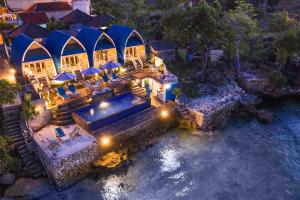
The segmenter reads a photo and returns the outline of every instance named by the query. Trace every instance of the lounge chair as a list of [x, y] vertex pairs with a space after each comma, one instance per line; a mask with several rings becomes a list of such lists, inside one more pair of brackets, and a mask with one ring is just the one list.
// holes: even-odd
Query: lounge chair
[[96, 80], [95, 85], [96, 88], [99, 88], [100, 86], [100, 81], [98, 80]]
[[71, 91], [73, 95], [74, 94], [76, 96], [80, 96], [79, 92], [78, 94], [74, 85], [70, 85], [68, 86], [70, 93]]
[[51, 140], [47, 139], [49, 143], [48, 148], [49, 150], [53, 151], [57, 151], [59, 146], [60, 146], [58, 142], [56, 141], [58, 140]]
[[63, 87], [60, 87], [56, 89], [59, 96], [63, 98], [63, 100], [68, 99], [70, 99], [70, 96], [67, 94], [66, 93]]
[[60, 140], [59, 141], [63, 142], [63, 139], [61, 138], [65, 137], [65, 134], [61, 127], [56, 127], [58, 128], [55, 128], [56, 137]]
[[114, 71], [112, 74], [112, 80], [114, 81], [118, 80], [118, 77], [115, 73]]
[[93, 91], [93, 89], [90, 83], [89, 82], [85, 82], [84, 84], [87, 89], [91, 91]]
[[72, 132], [70, 133], [70, 137], [75, 138], [80, 136], [80, 132], [79, 134], [80, 130], [80, 128], [76, 126]]
[[102, 76], [103, 81], [107, 83], [109, 82], [109, 78], [108, 78], [107, 74], [106, 74]]

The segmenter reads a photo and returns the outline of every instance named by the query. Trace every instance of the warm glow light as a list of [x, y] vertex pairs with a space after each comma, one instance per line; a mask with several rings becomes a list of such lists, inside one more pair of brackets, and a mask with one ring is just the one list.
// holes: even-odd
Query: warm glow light
[[25, 72], [28, 73], [29, 69], [27, 68], [25, 68]]
[[110, 104], [106, 102], [102, 102], [100, 105], [101, 108], [107, 108], [109, 105]]
[[10, 69], [10, 73], [13, 74], [17, 73], [16, 72], [16, 70], [14, 69]]
[[33, 75], [32, 71], [29, 71], [28, 73], [31, 77]]
[[95, 78], [98, 78], [100, 76], [97, 74], [95, 74]]
[[139, 78], [138, 80], [137, 78], [135, 81], [135, 84], [139, 84], [140, 82]]
[[102, 146], [109, 146], [111, 143], [111, 138], [108, 136], [103, 136], [100, 140]]
[[160, 113], [161, 117], [163, 118], [167, 118], [169, 116], [169, 112], [166, 110], [162, 110]]
[[127, 69], [126, 68], [122, 68], [119, 70], [123, 73], [127, 71]]
[[7, 79], [10, 81], [8, 82], [15, 83], [16, 79], [15, 81], [15, 76], [13, 75], [9, 75]]

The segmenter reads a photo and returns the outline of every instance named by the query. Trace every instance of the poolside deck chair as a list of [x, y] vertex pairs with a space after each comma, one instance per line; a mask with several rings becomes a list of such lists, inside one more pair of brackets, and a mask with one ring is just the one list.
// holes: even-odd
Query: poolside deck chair
[[99, 80], [96, 80], [95, 85], [96, 88], [100, 88], [100, 84], [101, 85]]
[[93, 91], [93, 89], [90, 83], [89, 82], [85, 82], [84, 85], [88, 90]]
[[114, 81], [118, 80], [118, 77], [115, 73], [114, 71], [112, 74], [112, 80]]
[[107, 74], [106, 74], [102, 76], [103, 81], [107, 83], [109, 82], [109, 78], [108, 78]]
[[55, 132], [56, 136], [59, 140], [59, 141], [63, 142], [62, 138], [65, 137], [65, 134], [61, 127], [57, 127], [56, 129], [55, 127]]
[[63, 87], [60, 87], [56, 89], [59, 96], [63, 98], [63, 100], [70, 99], [70, 96], [67, 94], [66, 93]]
[[70, 92], [76, 96], [80, 96], [79, 92], [78, 94], [75, 87], [73, 84], [68, 86]]
[[80, 132], [80, 128], [76, 126], [72, 132], [70, 133], [70, 137], [75, 138], [81, 136], [79, 132]]
[[48, 143], [49, 141], [48, 149], [51, 151], [57, 151], [59, 146], [60, 146], [58, 142], [57, 141], [52, 139], [53, 140], [49, 140], [47, 137]]

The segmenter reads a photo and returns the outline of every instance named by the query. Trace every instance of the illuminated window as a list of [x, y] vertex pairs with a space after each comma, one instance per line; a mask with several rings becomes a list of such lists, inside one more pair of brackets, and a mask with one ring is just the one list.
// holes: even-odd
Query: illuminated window
[[40, 63], [36, 63], [36, 69], [37, 73], [41, 73], [41, 68]]

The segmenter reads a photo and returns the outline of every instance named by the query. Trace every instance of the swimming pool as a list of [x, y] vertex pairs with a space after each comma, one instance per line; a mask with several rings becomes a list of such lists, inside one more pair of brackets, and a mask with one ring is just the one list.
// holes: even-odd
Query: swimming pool
[[131, 93], [126, 93], [121, 95], [110, 98], [105, 101], [87, 106], [77, 110], [72, 114], [73, 118], [78, 125], [84, 128], [89, 131], [92, 131], [100, 128], [106, 125], [114, 122], [121, 119], [150, 107], [150, 103], [136, 96]]

